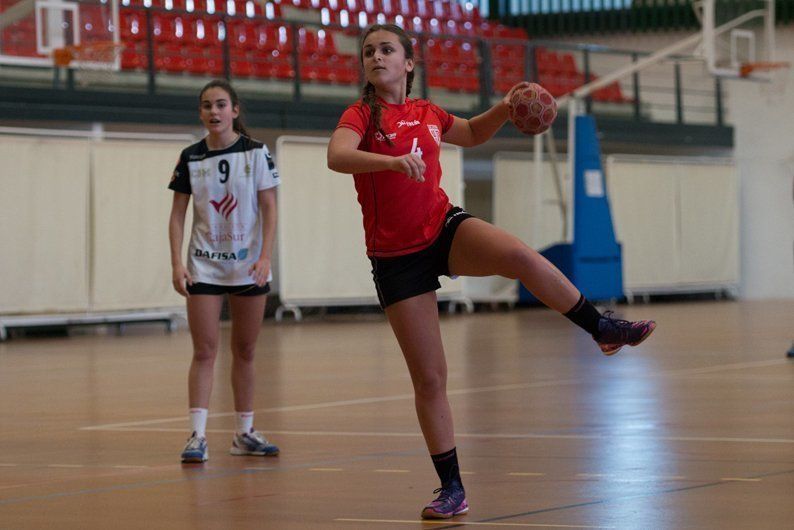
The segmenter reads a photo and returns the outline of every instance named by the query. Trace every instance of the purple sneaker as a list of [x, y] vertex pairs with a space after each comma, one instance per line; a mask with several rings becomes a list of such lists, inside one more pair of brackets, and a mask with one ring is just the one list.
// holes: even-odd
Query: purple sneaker
[[599, 333], [598, 338], [594, 337], [604, 355], [612, 355], [617, 353], [624, 345], [635, 346], [641, 343], [652, 333], [656, 326], [655, 321], [650, 320], [630, 321], [615, 319], [612, 311], [606, 311], [599, 321]]
[[438, 497], [426, 506], [421, 513], [421, 517], [425, 519], [448, 519], [454, 516], [467, 513], [469, 508], [466, 500], [464, 488], [460, 482], [453, 480], [434, 491], [434, 493], [440, 493]]

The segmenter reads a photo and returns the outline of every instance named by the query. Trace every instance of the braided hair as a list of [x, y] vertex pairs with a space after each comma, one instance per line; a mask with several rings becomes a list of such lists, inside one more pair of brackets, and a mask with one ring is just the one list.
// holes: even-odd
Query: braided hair
[[199, 95], [199, 102], [201, 105], [201, 100], [206, 91], [212, 88], [219, 88], [223, 90], [229, 95], [230, 101], [233, 107], [237, 106], [239, 110], [237, 118], [234, 118], [232, 127], [234, 131], [245, 136], [249, 136], [249, 135], [242, 119], [242, 109], [239, 98], [236, 92], [229, 82], [223, 79], [215, 79], [206, 84], [202, 89]]
[[[393, 145], [387, 135], [383, 130], [381, 124], [381, 115], [384, 107], [377, 99], [374, 85], [367, 81], [362, 90], [362, 102], [370, 108], [370, 120], [368, 125], [368, 129], [373, 128], [383, 136], [388, 144]], [[404, 50], [406, 59], [414, 59], [414, 50], [413, 45], [409, 36], [402, 28], [394, 24], [373, 24], [362, 35], [360, 43], [360, 60], [363, 67], [363, 44], [368, 36], [372, 33], [381, 30], [390, 32], [396, 35]], [[414, 71], [407, 72], [406, 95], [410, 95], [414, 75]]]

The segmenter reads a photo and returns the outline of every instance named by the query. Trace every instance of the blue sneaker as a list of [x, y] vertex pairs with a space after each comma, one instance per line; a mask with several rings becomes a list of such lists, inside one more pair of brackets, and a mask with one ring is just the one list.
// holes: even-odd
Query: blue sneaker
[[269, 442], [261, 432], [252, 430], [248, 433], [238, 434], [234, 436], [229, 454], [236, 455], [271, 456], [275, 456], [279, 454], [279, 448], [275, 445]]
[[181, 455], [181, 461], [184, 463], [202, 463], [208, 460], [208, 447], [206, 437], [200, 437], [196, 435], [196, 432], [193, 432], [186, 445]]
[[421, 517], [425, 519], [448, 519], [454, 516], [467, 513], [469, 509], [465, 496], [465, 492], [461, 483], [454, 479], [447, 484], [435, 490], [434, 493], [440, 493], [438, 497], [426, 506], [421, 513]]

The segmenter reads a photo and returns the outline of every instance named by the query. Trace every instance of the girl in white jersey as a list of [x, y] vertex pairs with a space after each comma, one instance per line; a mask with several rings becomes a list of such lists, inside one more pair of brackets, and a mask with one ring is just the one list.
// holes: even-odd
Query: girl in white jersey
[[[423, 518], [449, 518], [469, 511], [459, 471], [451, 411], [446, 392], [447, 369], [441, 337], [436, 296], [439, 275], [500, 276], [520, 280], [536, 297], [591, 334], [604, 354], [611, 355], [625, 345], [639, 345], [656, 327], [653, 321], [628, 322], [601, 315], [549, 261], [515, 237], [449, 204], [446, 195], [438, 189], [441, 173], [439, 158], [441, 140], [464, 147], [481, 144], [491, 138], [507, 119], [510, 94], [483, 113], [468, 120], [452, 115], [426, 101], [407, 99], [414, 73], [414, 53], [409, 36], [398, 25], [373, 25], [362, 35], [361, 60], [367, 82], [361, 100], [344, 111], [328, 147], [328, 167], [338, 172], [353, 174], [363, 211], [368, 248], [377, 293], [406, 360], [415, 391], [415, 405], [422, 431], [441, 484], [438, 497], [423, 508]], [[511, 91], [526, 85], [520, 82]]]
[[[208, 459], [206, 424], [219, 336], [219, 324], [223, 295], [228, 294], [231, 316], [232, 384], [236, 414], [236, 430], [230, 451], [234, 455], [276, 456], [280, 450], [253, 428], [254, 362], [255, 343], [262, 323], [271, 274], [271, 256], [276, 224], [276, 188], [280, 181], [267, 146], [248, 137], [240, 118], [240, 105], [236, 92], [227, 81], [215, 80], [204, 86], [199, 97], [200, 118], [209, 133], [201, 141], [183, 150], [169, 186], [174, 192], [169, 228], [173, 287], [187, 299], [188, 320], [193, 342], [193, 355], [188, 381], [190, 416], [192, 433], [181, 455], [182, 463], [201, 463]], [[193, 200], [193, 223], [187, 256], [187, 266], [183, 264], [182, 245], [186, 210], [192, 194]]]

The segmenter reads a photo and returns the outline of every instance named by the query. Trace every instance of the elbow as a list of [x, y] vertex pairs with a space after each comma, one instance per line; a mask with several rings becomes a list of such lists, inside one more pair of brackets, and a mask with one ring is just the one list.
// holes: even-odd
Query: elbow
[[336, 156], [334, 156], [334, 154], [329, 151], [327, 155], [327, 168], [333, 171], [339, 171], [338, 161]]

